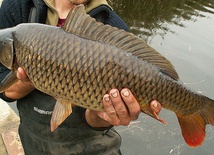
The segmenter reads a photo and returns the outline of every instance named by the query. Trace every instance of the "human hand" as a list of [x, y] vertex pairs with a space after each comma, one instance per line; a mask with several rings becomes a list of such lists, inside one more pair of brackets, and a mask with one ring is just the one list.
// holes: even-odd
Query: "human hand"
[[135, 120], [137, 119], [140, 112], [140, 106], [139, 104], [131, 92], [131, 91], [125, 88], [126, 89], [122, 89], [120, 92], [116, 89], [114, 89], [110, 90], [109, 94], [104, 95], [103, 100], [104, 112], [98, 112], [98, 116], [108, 122], [112, 125], [116, 126], [123, 125], [125, 126], [129, 124], [131, 120]]
[[[125, 126], [129, 124], [132, 120], [136, 120], [138, 117], [141, 109], [139, 104], [134, 96], [131, 92], [130, 90], [125, 88], [120, 91], [120, 92], [116, 89], [112, 89], [109, 93], [109, 94], [104, 95], [103, 99], [104, 111], [94, 111], [87, 109], [86, 114], [86, 119], [89, 124], [94, 127], [106, 127], [112, 125], [116, 126], [123, 125]], [[151, 110], [157, 114], [159, 113], [162, 107], [160, 103], [155, 100], [153, 100], [150, 104], [150, 106]]]

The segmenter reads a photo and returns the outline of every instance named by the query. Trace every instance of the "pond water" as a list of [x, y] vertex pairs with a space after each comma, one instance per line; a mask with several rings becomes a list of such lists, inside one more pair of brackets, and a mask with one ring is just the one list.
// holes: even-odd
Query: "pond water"
[[[151, 46], [172, 62], [176, 69], [182, 81], [190, 88], [209, 97], [214, 99], [214, 81], [214, 70], [213, 72], [214, 62], [214, 0], [175, 0], [171, 1], [165, 0], [135, 0], [131, 1], [127, 0], [115, 0], [113, 7], [115, 11], [123, 18], [130, 28], [130, 31], [144, 40]], [[163, 109], [160, 114], [160, 117], [167, 121], [168, 125], [164, 125], [144, 114], [140, 115], [138, 120], [133, 122], [127, 127], [118, 127], [117, 130], [121, 135], [123, 140], [122, 147], [122, 151], [123, 155], [205, 155], [214, 155], [214, 127], [209, 125], [206, 126], [207, 135], [203, 144], [199, 147], [195, 148], [191, 148], [186, 145], [183, 139], [177, 119], [173, 112]]]

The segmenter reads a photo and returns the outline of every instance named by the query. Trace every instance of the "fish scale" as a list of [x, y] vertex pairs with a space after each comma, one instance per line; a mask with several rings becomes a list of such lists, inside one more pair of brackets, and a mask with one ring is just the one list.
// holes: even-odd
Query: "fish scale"
[[[13, 28], [4, 30], [0, 30], [0, 62], [13, 71], [0, 83], [0, 92], [4, 91], [11, 85], [17, 81], [16, 76], [17, 67], [21, 66], [25, 71], [29, 78], [37, 89], [57, 99], [55, 107], [53, 111], [51, 122], [51, 131], [54, 131], [66, 118], [72, 112], [71, 105], [73, 104], [89, 109], [101, 111], [105, 110], [102, 103], [103, 96], [112, 88], [116, 88], [120, 90], [123, 88], [129, 88], [140, 104], [141, 111], [151, 116], [164, 123], [166, 122], [159, 118], [155, 112], [150, 109], [149, 104], [154, 99], [158, 100], [163, 107], [176, 113], [184, 139], [189, 146], [194, 147], [201, 145], [206, 134], [205, 129], [206, 124], [214, 125], [214, 101], [207, 97], [196, 93], [187, 88], [179, 80], [178, 75], [170, 61], [169, 61], [140, 39], [132, 34], [95, 21], [86, 14], [83, 6], [77, 6], [69, 14], [62, 28], [35, 23], [21, 24]], [[11, 63], [15, 56], [16, 60], [13, 65]]]

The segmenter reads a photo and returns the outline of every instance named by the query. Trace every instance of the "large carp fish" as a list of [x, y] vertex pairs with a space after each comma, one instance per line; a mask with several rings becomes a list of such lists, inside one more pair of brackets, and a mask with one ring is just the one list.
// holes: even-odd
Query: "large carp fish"
[[1, 93], [17, 81], [16, 74], [18, 66], [21, 66], [37, 89], [56, 98], [57, 100], [52, 116], [51, 123], [51, 131], [55, 130], [72, 111], [72, 104], [86, 108], [99, 111], [103, 111], [102, 98], [111, 88], [116, 88], [121, 89], [125, 87], [129, 88], [137, 98], [143, 112], [163, 122], [164, 121], [160, 119], [149, 109], [149, 103], [154, 99], [158, 100], [163, 107], [176, 113], [182, 132], [182, 134], [187, 144], [191, 147], [195, 147], [201, 145], [205, 137], [205, 126], [208, 124], [214, 125], [214, 101], [200, 94], [195, 93], [184, 86], [180, 81], [177, 73], [171, 63], [165, 58], [137, 37], [130, 33], [98, 22], [86, 14], [84, 10], [84, 6], [80, 5], [75, 7], [69, 14], [65, 23], [62, 28], [41, 24], [31, 23], [21, 24], [11, 28], [0, 30], [0, 62], [12, 71], [5, 78], [0, 85], [0, 91]]

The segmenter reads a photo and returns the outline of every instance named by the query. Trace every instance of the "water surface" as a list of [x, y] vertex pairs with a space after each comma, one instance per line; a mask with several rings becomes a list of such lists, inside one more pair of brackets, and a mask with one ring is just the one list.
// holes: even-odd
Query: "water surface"
[[[214, 43], [213, 45], [214, 37], [214, 0], [175, 0], [171, 1], [163, 0], [135, 0], [131, 1], [127, 0], [115, 0], [113, 5], [114, 9], [124, 20], [130, 28], [130, 31], [141, 38], [172, 62], [176, 69], [182, 81], [190, 88], [209, 97], [214, 99], [214, 81], [213, 83], [214, 75]], [[133, 122], [127, 127], [118, 127], [117, 129], [123, 138], [122, 151], [124, 155], [206, 155], [214, 155], [214, 127], [209, 125], [207, 127], [207, 136], [202, 146], [193, 149], [188, 147], [183, 140], [177, 118], [173, 112], [166, 110], [162, 110], [160, 117], [166, 120], [168, 124], [164, 125], [144, 114], [140, 115], [138, 120]]]

